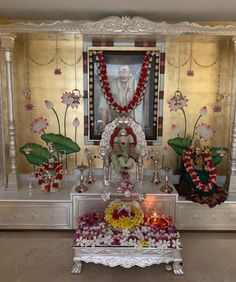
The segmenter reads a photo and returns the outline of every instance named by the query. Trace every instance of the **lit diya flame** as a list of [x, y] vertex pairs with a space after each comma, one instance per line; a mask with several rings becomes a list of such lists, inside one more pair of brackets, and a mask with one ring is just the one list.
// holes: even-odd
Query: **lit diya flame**
[[164, 215], [157, 215], [157, 214], [155, 211], [152, 216], [149, 217], [148, 222], [149, 223], [151, 227], [155, 228], [159, 228], [163, 229], [168, 227], [170, 225], [171, 221], [169, 217]]

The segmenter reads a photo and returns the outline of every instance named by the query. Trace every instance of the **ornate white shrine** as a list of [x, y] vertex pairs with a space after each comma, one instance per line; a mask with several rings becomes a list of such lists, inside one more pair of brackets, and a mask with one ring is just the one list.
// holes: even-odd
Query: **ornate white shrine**
[[[59, 193], [51, 194], [46, 194], [34, 189], [29, 190], [25, 181], [21, 182], [17, 169], [17, 153], [15, 120], [13, 98], [16, 94], [14, 88], [14, 72], [12, 62], [15, 38], [22, 33], [34, 33], [55, 32], [81, 34], [90, 36], [94, 35], [127, 36], [147, 36], [164, 37], [170, 35], [200, 35], [204, 36], [211, 35], [222, 37], [231, 37], [234, 45], [234, 57], [236, 57], [236, 27], [232, 25], [224, 25], [214, 26], [183, 22], [184, 23], [170, 24], [163, 22], [157, 23], [137, 17], [133, 18], [123, 17], [112, 17], [96, 22], [76, 22], [68, 21], [38, 24], [27, 22], [0, 25], [0, 38], [3, 57], [2, 64], [6, 71], [6, 77], [1, 76], [1, 105], [3, 95], [7, 95], [7, 127], [3, 121], [3, 111], [0, 107], [0, 157], [3, 161], [0, 166], [1, 185], [0, 198], [0, 227], [4, 229], [69, 229], [76, 228], [75, 223], [81, 207], [85, 201], [93, 201], [93, 197], [99, 197], [93, 186], [90, 187], [89, 191], [80, 195], [73, 191], [76, 178], [71, 177]], [[236, 116], [234, 108], [232, 120], [230, 155], [229, 165], [226, 184], [229, 188], [229, 196], [225, 203], [212, 209], [187, 201], [176, 195], [172, 213], [177, 227], [182, 230], [236, 230]], [[144, 178], [143, 184], [146, 193], [152, 195], [153, 191], [159, 193], [159, 186], [150, 183], [150, 170]], [[234, 63], [233, 89], [232, 93], [235, 98], [236, 86], [236, 63]], [[4, 131], [8, 134], [9, 146], [5, 146], [3, 140]], [[102, 184], [102, 179], [96, 181], [97, 190]], [[173, 175], [171, 180], [176, 181]], [[3, 91], [4, 86], [8, 91]]]

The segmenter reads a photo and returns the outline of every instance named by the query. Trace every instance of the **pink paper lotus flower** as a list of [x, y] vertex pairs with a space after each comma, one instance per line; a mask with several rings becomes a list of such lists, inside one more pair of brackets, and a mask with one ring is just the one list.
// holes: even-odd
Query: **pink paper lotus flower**
[[78, 118], [76, 117], [73, 122], [73, 126], [75, 127], [79, 127], [80, 126], [80, 122]]
[[45, 100], [45, 105], [47, 109], [52, 109], [53, 107], [53, 103], [51, 101]]
[[178, 127], [177, 128], [176, 124], [172, 124], [171, 131], [174, 135], [179, 135], [180, 131]]
[[40, 132], [45, 130], [47, 128], [48, 124], [47, 119], [42, 118], [44, 117], [39, 117], [41, 118], [38, 118], [32, 121], [31, 126], [32, 126], [31, 130], [36, 133], [40, 133]]
[[62, 73], [61, 68], [56, 67], [54, 70], [54, 75], [61, 75]]
[[201, 108], [199, 112], [200, 116], [204, 116], [207, 115], [207, 107], [205, 106]]
[[80, 103], [80, 98], [82, 98], [78, 95], [72, 92], [65, 92], [61, 98], [62, 98], [62, 103], [66, 104], [68, 107], [77, 108]]
[[33, 110], [35, 106], [31, 103], [26, 103], [24, 106], [26, 111], [29, 111]]
[[200, 138], [204, 139], [206, 141], [212, 139], [214, 135], [214, 131], [212, 127], [206, 124], [203, 123], [199, 125], [196, 128], [196, 135]]
[[180, 91], [176, 91], [174, 95], [170, 100], [168, 103], [170, 108], [170, 111], [178, 111], [179, 109], [183, 109], [183, 108], [188, 105], [187, 104], [188, 101], [185, 95], [184, 97]]

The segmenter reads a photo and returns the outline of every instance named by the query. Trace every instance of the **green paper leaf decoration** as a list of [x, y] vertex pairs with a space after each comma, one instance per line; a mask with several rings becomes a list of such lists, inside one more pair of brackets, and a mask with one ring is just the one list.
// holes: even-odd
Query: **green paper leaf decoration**
[[52, 143], [53, 147], [59, 152], [63, 154], [69, 154], [81, 151], [79, 145], [70, 138], [68, 137], [66, 137], [61, 134], [57, 134], [51, 133], [48, 134], [44, 134], [40, 137], [47, 143]]
[[179, 155], [182, 155], [184, 150], [190, 147], [192, 143], [190, 139], [186, 138], [177, 137], [173, 139], [169, 139], [168, 141], [168, 145]]
[[213, 162], [215, 166], [219, 164], [222, 160], [224, 156], [223, 154], [223, 156], [221, 155], [220, 154], [221, 151], [225, 153], [225, 155], [228, 151], [228, 149], [224, 147], [212, 147], [210, 150], [212, 157]]
[[28, 162], [34, 165], [40, 166], [38, 165], [40, 165], [47, 160], [52, 157], [47, 148], [44, 147], [35, 143], [28, 143], [21, 147], [19, 151], [23, 154], [24, 154]]

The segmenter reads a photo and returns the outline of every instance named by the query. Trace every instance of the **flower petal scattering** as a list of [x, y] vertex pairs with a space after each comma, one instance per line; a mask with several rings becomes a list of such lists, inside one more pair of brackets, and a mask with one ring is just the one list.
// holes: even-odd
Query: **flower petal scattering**
[[204, 123], [201, 124], [196, 127], [196, 135], [200, 138], [205, 139], [203, 140], [207, 141], [213, 138], [214, 134], [214, 130], [211, 127], [211, 126]]
[[31, 126], [32, 126], [31, 130], [36, 133], [39, 133], [43, 131], [47, 128], [48, 124], [48, 123], [47, 119], [46, 119], [42, 117], [41, 117], [39, 118], [38, 118], [32, 121]]
[[180, 249], [181, 248], [179, 237], [180, 239], [179, 233], [176, 228], [172, 225], [165, 228], [154, 228], [149, 225], [146, 215], [142, 224], [131, 229], [118, 229], [111, 226], [104, 218], [104, 214], [98, 213], [93, 213], [78, 218], [78, 228], [76, 232], [75, 241], [75, 245], [79, 247], [91, 247], [112, 246], [137, 247], [142, 248], [149, 247], [157, 249], [161, 251], [162, 250], [170, 248]]
[[177, 111], [181, 109], [182, 109], [187, 106], [188, 99], [187, 99], [185, 95], [184, 97], [180, 91], [176, 91], [174, 95], [169, 101], [168, 103], [170, 108], [170, 111]]

